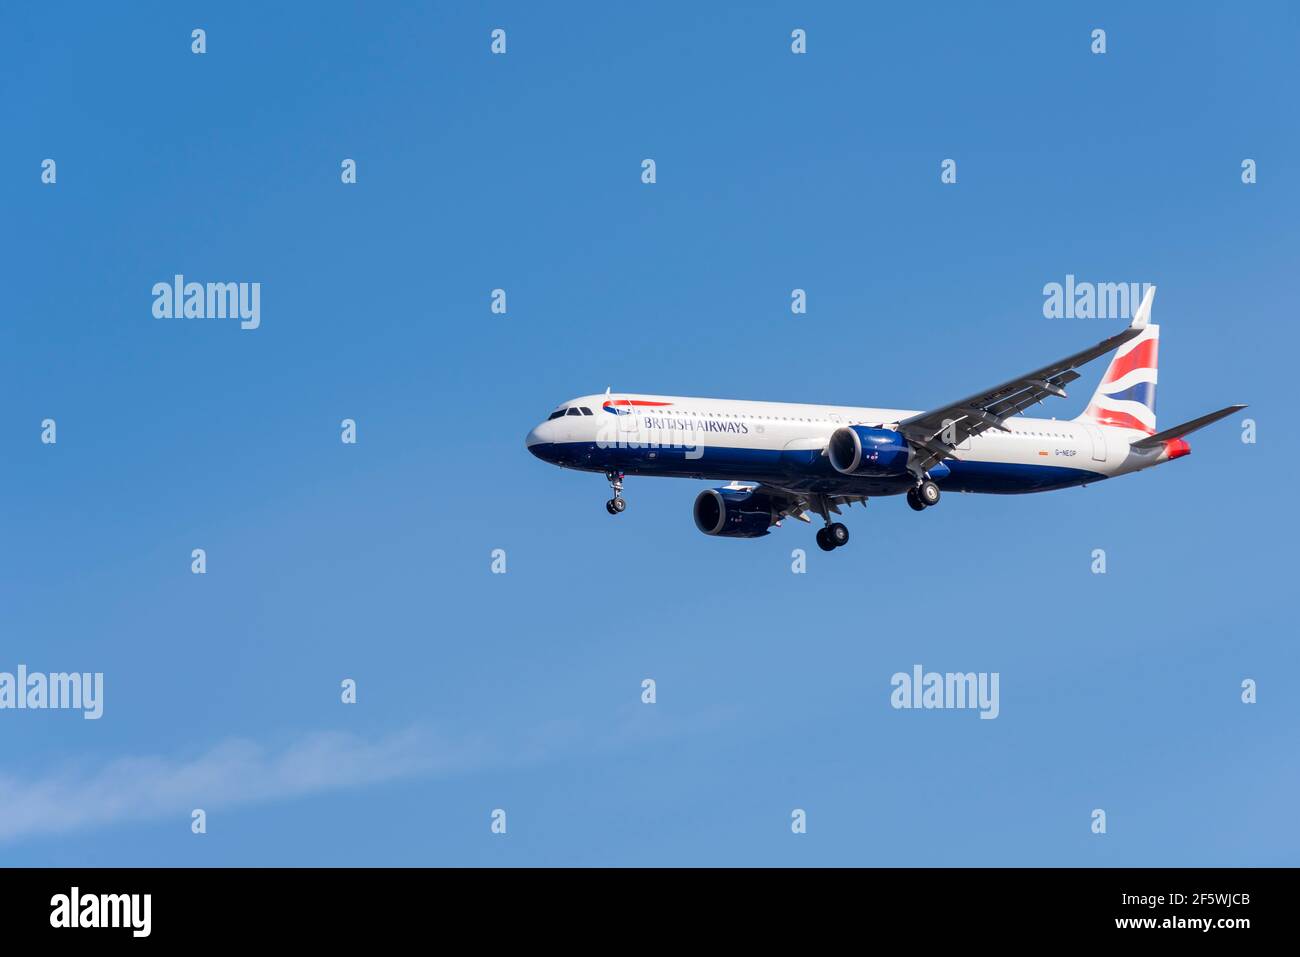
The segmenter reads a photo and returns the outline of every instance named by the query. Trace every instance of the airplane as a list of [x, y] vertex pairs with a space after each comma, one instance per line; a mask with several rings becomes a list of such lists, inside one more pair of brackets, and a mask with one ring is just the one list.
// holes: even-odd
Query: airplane
[[[1004, 494], [1039, 492], [1081, 486], [1153, 467], [1191, 453], [1184, 436], [1247, 407], [1238, 403], [1157, 433], [1155, 410], [1159, 326], [1149, 322], [1155, 287], [1148, 289], [1128, 328], [1082, 351], [983, 391], [928, 411], [631, 394], [588, 395], [564, 402], [526, 435], [526, 449], [545, 462], [572, 469], [605, 473], [614, 495], [605, 505], [611, 516], [624, 512], [623, 481], [628, 474], [732, 481], [728, 485], [699, 492], [692, 509], [695, 526], [706, 535], [729, 538], [760, 538], [789, 517], [809, 524], [814, 514], [824, 522], [815, 538], [826, 552], [847, 544], [848, 527], [833, 518], [845, 507], [879, 496], [904, 495], [910, 507], [919, 512], [935, 507], [944, 491]], [[1081, 377], [1077, 368], [1112, 351], [1116, 353], [1084, 412], [1072, 420], [1031, 418], [1020, 414], [1050, 397], [1066, 398], [1064, 386]]]

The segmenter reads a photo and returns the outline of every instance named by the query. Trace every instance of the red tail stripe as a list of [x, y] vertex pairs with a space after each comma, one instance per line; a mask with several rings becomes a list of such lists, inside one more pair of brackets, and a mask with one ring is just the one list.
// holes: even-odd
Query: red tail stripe
[[1103, 384], [1116, 380], [1136, 369], [1143, 368], [1155, 368], [1157, 364], [1157, 352], [1158, 340], [1152, 338], [1142, 343], [1125, 355], [1114, 360], [1103, 380]]
[[1148, 427], [1136, 418], [1126, 413], [1104, 409], [1094, 405], [1090, 405], [1085, 413], [1088, 418], [1099, 424], [1126, 428], [1141, 431], [1149, 435], [1154, 434], [1154, 430]]

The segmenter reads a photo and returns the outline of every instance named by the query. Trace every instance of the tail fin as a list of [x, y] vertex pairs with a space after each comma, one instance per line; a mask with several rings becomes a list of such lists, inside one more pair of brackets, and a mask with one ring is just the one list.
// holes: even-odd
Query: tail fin
[[1141, 333], [1118, 349], [1080, 420], [1099, 425], [1142, 431], [1150, 435], [1156, 432], [1156, 397], [1159, 327], [1148, 323], [1155, 291], [1153, 285], [1148, 290], [1131, 323], [1131, 328], [1140, 329]]

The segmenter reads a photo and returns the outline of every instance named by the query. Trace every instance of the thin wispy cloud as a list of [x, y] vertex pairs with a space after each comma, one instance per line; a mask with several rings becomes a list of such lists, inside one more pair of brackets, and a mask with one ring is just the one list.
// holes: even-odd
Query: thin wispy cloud
[[228, 740], [191, 758], [122, 757], [87, 771], [72, 768], [39, 778], [20, 777], [11, 772], [0, 774], [0, 842], [75, 830], [122, 821], [172, 816], [188, 817], [193, 808], [209, 809], [293, 798], [313, 794], [357, 788], [416, 775], [451, 773], [474, 769], [488, 752], [479, 741], [449, 741], [417, 727], [371, 741], [343, 732], [312, 733], [276, 750], [245, 738]]
[[193, 808], [212, 809], [272, 802], [360, 788], [408, 778], [458, 776], [489, 770], [530, 766], [578, 752], [595, 757], [642, 742], [704, 731], [726, 720], [730, 715], [716, 711], [691, 718], [675, 719], [629, 710], [596, 730], [572, 720], [543, 721], [517, 735], [444, 735], [419, 725], [370, 740], [349, 732], [310, 733], [277, 748], [246, 739], [230, 739], [192, 757], [133, 756], [119, 758], [88, 767], [83, 761], [36, 777], [0, 772], [0, 843], [130, 822], [170, 817], [188, 818]]

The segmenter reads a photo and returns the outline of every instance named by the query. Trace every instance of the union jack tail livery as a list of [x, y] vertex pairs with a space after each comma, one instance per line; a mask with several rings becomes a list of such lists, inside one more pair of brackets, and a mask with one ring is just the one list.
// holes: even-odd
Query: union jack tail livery
[[[1140, 431], [1150, 435], [1156, 432], [1156, 389], [1158, 374], [1159, 326], [1145, 324], [1140, 335], [1119, 348], [1081, 418], [1094, 424]], [[1153, 290], [1148, 294], [1143, 307], [1148, 310]]]
[[1156, 286], [1148, 286], [1130, 324], [1130, 337], [1120, 345], [1085, 410], [1076, 420], [1084, 423], [1141, 432], [1149, 436], [1156, 432], [1156, 414], [1155, 395], [1157, 380], [1159, 327], [1149, 323]]

